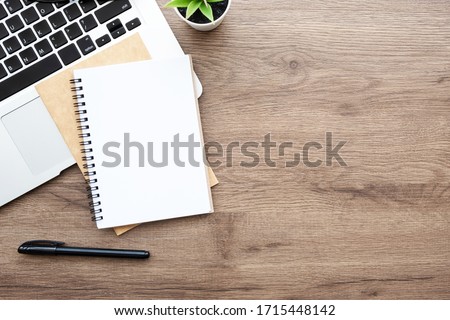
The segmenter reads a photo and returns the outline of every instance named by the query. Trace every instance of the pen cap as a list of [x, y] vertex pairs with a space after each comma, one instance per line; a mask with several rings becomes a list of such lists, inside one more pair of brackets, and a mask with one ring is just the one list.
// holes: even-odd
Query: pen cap
[[54, 254], [56, 250], [57, 247], [60, 246], [64, 244], [64, 242], [57, 241], [41, 240], [35, 240], [33, 241], [29, 241], [24, 243], [19, 246], [18, 251], [19, 253], [32, 254]]
[[39, 255], [46, 254], [54, 254], [56, 250], [56, 247], [48, 247], [30, 246], [22, 245], [18, 248], [18, 252], [20, 253], [31, 254], [41, 254]]

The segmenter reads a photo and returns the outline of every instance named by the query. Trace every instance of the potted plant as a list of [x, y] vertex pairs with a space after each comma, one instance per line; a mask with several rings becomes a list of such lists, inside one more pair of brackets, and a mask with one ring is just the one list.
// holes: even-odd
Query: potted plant
[[174, 8], [179, 17], [196, 30], [203, 31], [209, 31], [214, 29], [221, 24], [230, 7], [231, 0], [171, 0], [164, 6], [167, 7]]

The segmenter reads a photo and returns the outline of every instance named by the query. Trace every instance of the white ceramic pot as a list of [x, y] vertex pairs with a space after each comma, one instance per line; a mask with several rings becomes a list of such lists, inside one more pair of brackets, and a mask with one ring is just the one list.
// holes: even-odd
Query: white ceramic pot
[[223, 15], [213, 22], [208, 23], [204, 24], [195, 23], [188, 20], [183, 16], [182, 15], [176, 7], [175, 11], [180, 18], [193, 28], [200, 31], [210, 31], [218, 27], [222, 22], [230, 9], [232, 0], [228, 0], [228, 5]]

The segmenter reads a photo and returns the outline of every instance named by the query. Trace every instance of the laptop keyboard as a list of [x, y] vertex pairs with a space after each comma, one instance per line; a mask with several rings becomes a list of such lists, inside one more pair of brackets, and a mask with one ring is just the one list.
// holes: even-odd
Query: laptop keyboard
[[94, 0], [65, 1], [54, 3], [37, 2], [30, 0], [0, 0], [0, 101], [5, 99], [83, 57], [92, 53], [97, 49], [118, 38], [142, 24], [138, 17], [128, 14], [132, 6], [129, 0], [102, 1]]

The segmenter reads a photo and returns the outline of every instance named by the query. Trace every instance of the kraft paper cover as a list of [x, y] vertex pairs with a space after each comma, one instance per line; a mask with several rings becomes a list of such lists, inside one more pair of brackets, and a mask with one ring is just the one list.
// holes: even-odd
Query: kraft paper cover
[[[77, 118], [74, 111], [70, 81], [73, 76], [73, 70], [98, 66], [103, 66], [152, 59], [139, 34], [135, 34], [87, 59], [78, 63], [35, 86], [43, 101], [62, 135], [81, 171], [83, 171], [83, 163], [76, 122]], [[138, 225], [131, 225], [113, 228], [118, 236], [128, 231]], [[218, 181], [213, 171], [209, 167], [209, 180], [211, 187], [217, 185]]]

